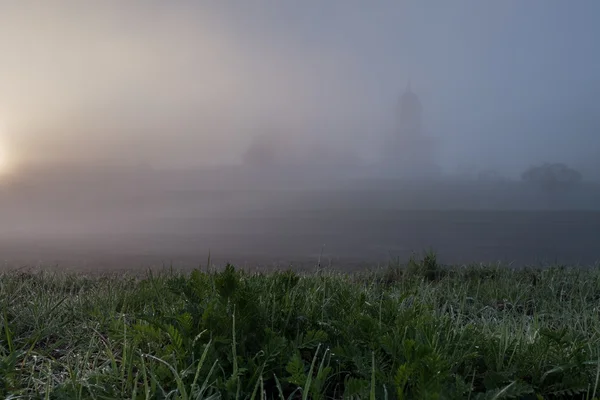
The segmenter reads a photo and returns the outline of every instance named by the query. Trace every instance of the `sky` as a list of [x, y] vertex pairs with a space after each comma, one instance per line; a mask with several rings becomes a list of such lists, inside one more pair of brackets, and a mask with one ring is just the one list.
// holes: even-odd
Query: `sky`
[[354, 150], [367, 159], [376, 159], [383, 134], [392, 130], [398, 101], [409, 80], [423, 103], [425, 130], [438, 141], [439, 161], [448, 171], [465, 162], [513, 174], [534, 163], [563, 162], [589, 169], [600, 167], [597, 155], [600, 144], [600, 52], [598, 47], [600, 4], [597, 0], [564, 1], [560, 0], [450, 1], [269, 0], [173, 1], [141, 0], [103, 2], [0, 0], [0, 155], [13, 164], [86, 162], [93, 163], [121, 162], [169, 167], [178, 167], [237, 162], [253, 138], [264, 132], [276, 132], [294, 143], [321, 143], [340, 149]]

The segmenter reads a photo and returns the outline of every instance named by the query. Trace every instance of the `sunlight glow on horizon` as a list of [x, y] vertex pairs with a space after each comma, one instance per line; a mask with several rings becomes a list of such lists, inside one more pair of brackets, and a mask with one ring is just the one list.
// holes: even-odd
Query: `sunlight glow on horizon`
[[6, 142], [7, 129], [3, 119], [0, 118], [0, 176], [5, 176], [11, 172], [13, 168], [13, 163], [11, 162], [10, 151]]

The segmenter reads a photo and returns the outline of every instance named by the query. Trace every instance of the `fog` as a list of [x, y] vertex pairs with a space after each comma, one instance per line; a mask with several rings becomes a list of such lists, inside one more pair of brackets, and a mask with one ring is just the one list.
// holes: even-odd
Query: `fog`
[[[432, 245], [453, 246], [467, 258], [521, 257], [524, 253], [478, 252], [465, 244], [485, 228], [473, 223], [462, 239], [432, 233], [455, 230], [456, 215], [428, 228], [405, 216], [376, 214], [401, 210], [598, 210], [600, 171], [599, 57], [597, 47], [599, 2], [591, 0], [572, 4], [560, 1], [447, 2], [393, 1], [275, 1], [167, 2], [140, 1], [62, 2], [3, 1], [0, 5], [0, 203], [4, 225], [0, 230], [4, 254], [24, 255], [33, 246], [51, 246], [45, 256], [93, 249], [117, 253], [188, 254], [191, 258], [215, 248], [225, 252], [301, 255], [319, 253], [324, 240], [334, 245], [336, 255], [354, 250], [352, 257], [361, 258], [360, 242], [385, 254]], [[437, 174], [423, 178], [424, 167], [413, 162], [413, 150], [397, 154], [398, 119], [403, 102], [422, 107], [420, 134], [431, 144], [431, 163]], [[547, 163], [562, 163], [582, 174], [581, 183], [556, 194], [521, 181], [525, 169]], [[409, 247], [393, 250], [385, 242], [411, 241], [394, 230], [376, 237], [390, 217], [406, 232], [423, 228]], [[582, 225], [578, 216], [564, 220], [588, 237], [598, 225]], [[573, 258], [585, 250], [585, 239], [577, 247], [550, 256]], [[548, 238], [542, 253], [556, 248], [564, 237]], [[404, 166], [390, 166], [389, 159], [406, 159]], [[523, 231], [521, 221], [504, 233]], [[406, 100], [405, 94], [414, 93], [418, 100]]]
[[472, 1], [438, 2], [427, 5], [417, 1], [380, 1], [367, 5], [360, 1], [302, 2], [280, 1], [176, 2], [145, 1], [85, 3], [75, 1], [41, 2], [4, 1], [0, 6], [0, 112], [11, 157], [17, 162], [68, 161], [89, 162], [125, 161], [165, 166], [235, 162], [254, 135], [275, 125], [281, 134], [300, 139], [316, 138], [336, 144], [347, 142], [364, 156], [376, 156], [373, 140], [391, 128], [398, 98], [410, 78], [425, 107], [427, 129], [444, 143], [443, 165], [450, 169], [465, 157], [477, 164], [490, 163], [494, 168], [512, 171], [537, 162], [595, 163], [594, 149], [600, 148], [598, 105], [599, 83], [595, 17], [600, 7], [594, 0], [572, 3], [541, 1], [508, 1], [491, 4]]

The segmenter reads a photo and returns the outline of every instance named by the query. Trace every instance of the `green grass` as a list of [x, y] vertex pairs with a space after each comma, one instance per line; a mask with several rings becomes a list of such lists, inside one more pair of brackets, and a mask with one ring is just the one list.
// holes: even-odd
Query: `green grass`
[[439, 267], [433, 255], [407, 265], [353, 275], [323, 270], [302, 274], [290, 271], [254, 275], [228, 267], [223, 271], [176, 273], [171, 271], [143, 276], [90, 276], [51, 272], [4, 272], [0, 278], [0, 398], [89, 399], [505, 399], [599, 398], [600, 394], [600, 269], [561, 268], [512, 270], [501, 266]]

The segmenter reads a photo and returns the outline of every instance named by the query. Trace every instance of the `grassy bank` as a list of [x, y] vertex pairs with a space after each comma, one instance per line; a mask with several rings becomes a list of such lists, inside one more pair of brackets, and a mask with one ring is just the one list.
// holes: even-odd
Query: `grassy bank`
[[59, 273], [5, 272], [0, 279], [1, 332], [0, 337], [0, 397], [71, 399], [85, 398], [270, 399], [399, 399], [460, 398], [483, 399], [518, 398], [526, 399], [591, 398], [600, 397], [600, 269], [553, 268], [544, 270], [512, 270], [500, 267], [471, 267], [439, 268], [431, 257], [404, 267], [353, 275], [322, 271], [301, 275], [290, 271], [266, 274], [249, 274], [230, 268], [220, 272], [163, 273], [141, 277], [68, 275]]

